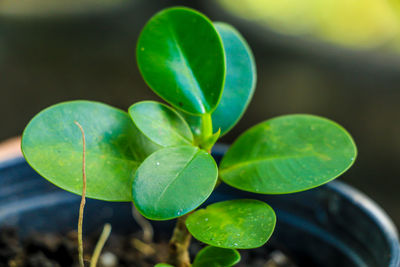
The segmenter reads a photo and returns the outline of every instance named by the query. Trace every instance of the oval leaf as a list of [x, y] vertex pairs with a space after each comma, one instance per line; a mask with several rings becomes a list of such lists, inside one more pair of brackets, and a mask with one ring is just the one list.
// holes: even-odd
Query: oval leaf
[[144, 79], [151, 89], [174, 107], [192, 114], [202, 114], [212, 112], [217, 106], [222, 93], [225, 77], [225, 57], [221, 39], [211, 21], [199, 12], [186, 8], [179, 7], [166, 9], [158, 13], [150, 19], [143, 29], [138, 41], [137, 50], [137, 60], [140, 71]]
[[145, 136], [158, 145], [163, 147], [183, 145], [191, 145], [193, 141], [193, 136], [189, 127], [185, 120], [173, 109], [163, 104], [153, 101], [143, 101], [132, 105], [129, 109], [129, 113], [136, 126]]
[[230, 248], [247, 249], [262, 246], [269, 239], [273, 232], [276, 221], [276, 217], [272, 208], [265, 203], [257, 200], [243, 199], [220, 202], [210, 205], [205, 209], [198, 210], [189, 216], [186, 221], [186, 225], [189, 231], [194, 237], [200, 241], [213, 246], [225, 248]]
[[175, 267], [169, 264], [163, 263], [159, 263], [154, 266], [155, 267]]
[[[213, 130], [221, 128], [221, 136], [227, 133], [240, 119], [247, 107], [255, 91], [256, 79], [256, 65], [250, 48], [247, 43], [241, 35], [235, 28], [228, 24], [215, 21], [214, 25], [222, 38], [226, 59], [226, 78], [222, 96], [217, 108], [212, 114]], [[197, 116], [192, 116], [188, 114], [184, 114], [194, 134], [198, 134], [200, 130], [201, 118]]]
[[220, 166], [220, 177], [225, 183], [242, 190], [259, 193], [272, 194], [281, 194], [301, 191], [313, 188], [328, 182], [345, 172], [353, 163], [357, 153], [355, 144], [350, 135], [339, 125], [327, 119], [310, 115], [288, 115], [272, 119], [259, 124], [248, 130], [233, 144], [224, 157]]
[[230, 267], [236, 264], [240, 261], [241, 257], [238, 251], [234, 249], [228, 249], [215, 247], [211, 246], [207, 246], [200, 251], [196, 256], [194, 261], [191, 267]]
[[132, 123], [134, 130], [134, 137], [132, 140], [133, 144], [135, 148], [134, 153], [135, 158], [139, 160], [139, 162], [143, 162], [149, 155], [162, 148], [164, 148], [151, 140], [146, 136]]
[[128, 114], [120, 110], [101, 103], [86, 101], [72, 101], [58, 104], [45, 109], [33, 118], [27, 126], [22, 137], [22, 150], [27, 161], [38, 173], [59, 187], [76, 194], [81, 194], [82, 190], [82, 136], [80, 131], [73, 121], [77, 121], [82, 125], [86, 136], [86, 151], [87, 197], [111, 201], [131, 201], [131, 187], [134, 172], [140, 163], [134, 155], [134, 133], [133, 124]]
[[188, 146], [174, 147], [164, 148], [153, 153], [141, 164], [136, 173], [133, 185], [133, 196], [134, 204], [145, 217], [155, 220], [163, 220], [172, 219], [183, 215], [193, 210], [203, 203], [210, 195], [217, 181], [217, 167], [215, 162], [211, 156], [206, 152], [196, 147]]
[[226, 57], [226, 78], [222, 96], [217, 108], [212, 114], [213, 129], [221, 128], [221, 135], [223, 135], [229, 131], [238, 121], [241, 117], [246, 109], [254, 93], [256, 82], [256, 67], [253, 55], [247, 43], [238, 31], [230, 25], [225, 23], [216, 22], [214, 24], [222, 39]]

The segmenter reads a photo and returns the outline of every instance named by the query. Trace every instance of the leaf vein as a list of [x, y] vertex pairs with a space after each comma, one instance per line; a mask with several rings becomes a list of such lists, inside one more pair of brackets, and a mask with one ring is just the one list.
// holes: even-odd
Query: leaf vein
[[155, 203], [155, 207], [156, 206], [158, 210], [158, 208], [160, 201], [167, 191], [170, 186], [174, 184], [177, 180], [177, 179], [184, 171], [190, 164], [194, 159], [195, 157], [199, 152], [199, 150], [196, 150], [191, 157], [189, 161], [188, 160], [186, 164], [174, 177], [165, 187], [157, 199]]
[[227, 172], [240, 168], [245, 167], [249, 165], [253, 165], [259, 163], [267, 162], [276, 160], [293, 159], [298, 159], [310, 157], [314, 157], [316, 155], [311, 154], [309, 155], [305, 155], [297, 156], [293, 155], [285, 156], [277, 156], [266, 158], [260, 158], [249, 160], [234, 164], [230, 166], [225, 168], [221, 168], [220, 172], [221, 174]]
[[[179, 53], [180, 57], [186, 68], [185, 69], [188, 74], [189, 74], [188, 77], [192, 77], [191, 81], [194, 81], [195, 86], [192, 88], [195, 93], [196, 94], [193, 94], [197, 101], [200, 105], [202, 109], [202, 112], [206, 112], [205, 105], [207, 102], [203, 93], [202, 93], [200, 84], [195, 74], [192, 70], [191, 66], [186, 57], [183, 49], [178, 41], [174, 28], [169, 21], [168, 26], [169, 30], [170, 28], [171, 35], [174, 40], [174, 43]], [[185, 90], [182, 91], [185, 92]]]

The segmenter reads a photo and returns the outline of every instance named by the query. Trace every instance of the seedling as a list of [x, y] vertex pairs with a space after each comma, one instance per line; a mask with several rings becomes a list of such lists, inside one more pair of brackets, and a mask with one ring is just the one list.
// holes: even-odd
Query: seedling
[[152, 101], [138, 102], [130, 107], [128, 113], [101, 103], [88, 101], [73, 101], [61, 103], [47, 108], [34, 117], [23, 132], [22, 149], [26, 160], [41, 175], [59, 187], [76, 194], [82, 194], [82, 185], [80, 173], [82, 162], [80, 133], [73, 121], [78, 121], [86, 131], [86, 166], [87, 184], [86, 197], [109, 201], [124, 201], [133, 202], [138, 211], [145, 217], [152, 220], [169, 220], [178, 218], [170, 244], [170, 256], [167, 263], [158, 266], [191, 266], [188, 251], [191, 236], [208, 245], [194, 259], [192, 266], [232, 266], [241, 259], [236, 249], [249, 249], [261, 246], [267, 242], [274, 230], [276, 219], [273, 209], [262, 201], [251, 199], [239, 199], [220, 202], [198, 209], [206, 201], [220, 181], [241, 190], [262, 194], [284, 194], [306, 190], [322, 185], [338, 177], [352, 165], [356, 156], [356, 147], [351, 137], [341, 126], [327, 119], [316, 116], [301, 114], [281, 116], [262, 122], [243, 133], [233, 144], [226, 153], [218, 167], [210, 153], [215, 142], [236, 124], [244, 112], [253, 95], [256, 82], [256, 68], [251, 50], [239, 32], [226, 23], [212, 22], [201, 13], [187, 8], [175, 7], [166, 9], [153, 16], [145, 26], [139, 38], [136, 53], [138, 66], [145, 81], [152, 90], [170, 105]]

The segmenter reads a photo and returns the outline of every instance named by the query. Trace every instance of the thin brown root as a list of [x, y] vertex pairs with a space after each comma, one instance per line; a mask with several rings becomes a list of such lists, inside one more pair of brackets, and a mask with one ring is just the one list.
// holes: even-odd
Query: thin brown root
[[110, 235], [112, 228], [110, 224], [108, 223], [106, 224], [105, 224], [101, 235], [97, 243], [91, 259], [90, 266], [91, 267], [96, 267], [97, 265], [98, 260], [105, 243]]
[[143, 241], [149, 244], [152, 243], [154, 233], [153, 228], [149, 221], [144, 218], [139, 212], [133, 204], [132, 205], [132, 215], [135, 220], [139, 225], [142, 229], [143, 233]]
[[83, 233], [82, 229], [83, 221], [83, 216], [85, 203], [86, 187], [86, 177], [85, 164], [86, 145], [85, 134], [83, 129], [81, 125], [76, 121], [74, 123], [78, 126], [82, 134], [83, 149], [82, 170], [83, 181], [82, 192], [82, 196], [80, 206], [78, 224], [78, 247], [79, 259], [79, 263], [81, 267], [84, 267], [83, 250]]

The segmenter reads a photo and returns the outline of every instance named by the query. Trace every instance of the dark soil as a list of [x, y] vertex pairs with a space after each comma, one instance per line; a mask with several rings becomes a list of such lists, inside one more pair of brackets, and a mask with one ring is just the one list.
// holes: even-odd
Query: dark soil
[[[62, 235], [47, 233], [39, 233], [33, 234], [23, 239], [19, 239], [17, 231], [13, 228], [4, 228], [0, 230], [0, 267], [6, 266], [15, 267], [79, 267], [77, 251], [77, 237], [76, 232], [72, 232]], [[141, 232], [130, 235], [111, 235], [105, 246], [99, 261], [99, 267], [148, 267], [153, 266], [157, 263], [165, 261], [167, 254], [167, 238], [161, 238], [156, 244], [146, 244], [140, 240]], [[260, 248], [251, 250], [241, 250], [242, 261], [236, 267], [297, 267], [281, 251], [265, 246]], [[97, 241], [99, 235], [94, 235], [84, 240], [85, 252], [85, 258], [89, 260], [92, 252]], [[190, 250], [192, 259], [196, 253], [204, 246], [196, 241], [193, 241]]]

